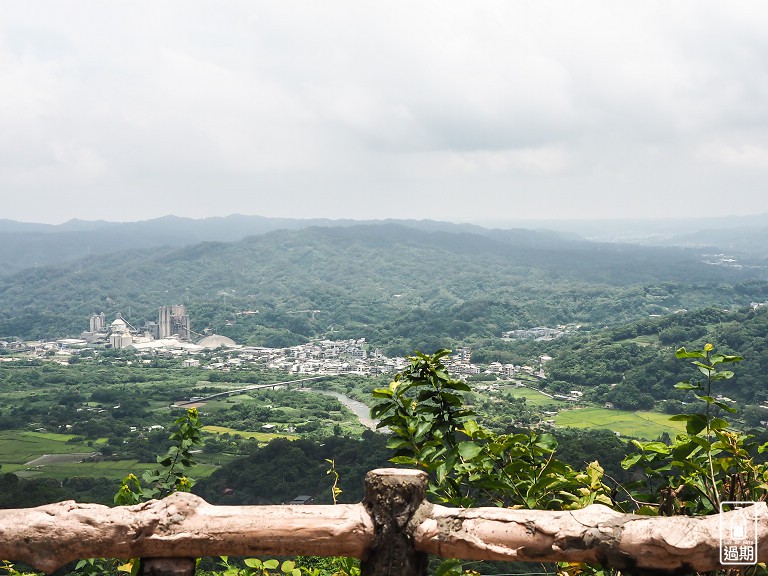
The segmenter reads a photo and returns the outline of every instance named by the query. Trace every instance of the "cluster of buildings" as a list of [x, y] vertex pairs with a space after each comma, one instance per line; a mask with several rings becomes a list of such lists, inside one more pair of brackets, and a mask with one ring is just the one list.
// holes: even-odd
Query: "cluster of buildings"
[[119, 314], [111, 324], [107, 325], [104, 313], [94, 314], [89, 319], [89, 330], [81, 333], [81, 339], [92, 345], [106, 345], [114, 349], [124, 349], [131, 348], [139, 352], [150, 351], [165, 351], [177, 355], [193, 353], [212, 348], [212, 342], [205, 342], [207, 337], [195, 343], [191, 341], [193, 336], [202, 336], [193, 332], [190, 327], [190, 318], [184, 305], [160, 306], [158, 313], [158, 320], [147, 322], [140, 328], [134, 327]]
[[[50, 342], [0, 342], [0, 346], [33, 356], [56, 355], [62, 364], [66, 364], [68, 355], [90, 348], [100, 348], [107, 345], [117, 349], [132, 349], [139, 353], [158, 354], [181, 358], [183, 367], [200, 367], [211, 370], [231, 370], [250, 365], [302, 375], [357, 374], [367, 376], [398, 372], [407, 368], [409, 361], [403, 357], [387, 357], [377, 348], [370, 350], [365, 339], [331, 340], [316, 341], [291, 347], [277, 348], [242, 346], [225, 336], [213, 334], [193, 342], [181, 339], [177, 334], [161, 338], [136, 331], [120, 315], [108, 326], [99, 314], [93, 316], [90, 331], [83, 334], [89, 339], [61, 339]], [[470, 376], [484, 373], [493, 374], [502, 379], [510, 379], [524, 375], [545, 378], [543, 366], [551, 357], [541, 356], [536, 367], [494, 362], [483, 368], [471, 362], [471, 349], [463, 346], [443, 360], [450, 373], [460, 376]], [[219, 351], [201, 364], [198, 354], [207, 351]], [[16, 360], [9, 357], [0, 360]]]
[[[202, 366], [196, 355], [203, 351], [220, 350], [219, 354], [202, 365], [206, 369], [228, 370], [250, 364], [300, 375], [315, 375], [346, 374], [374, 375], [402, 371], [409, 365], [408, 359], [401, 357], [387, 357], [378, 349], [369, 350], [365, 338], [342, 340], [322, 340], [290, 347], [276, 348], [241, 346], [225, 336], [213, 334], [204, 336], [193, 331], [190, 326], [190, 317], [184, 305], [159, 307], [157, 321], [146, 322], [141, 328], [134, 327], [120, 314], [109, 324], [103, 312], [91, 315], [88, 329], [81, 334], [81, 338], [60, 339], [54, 342], [0, 343], [5, 347], [39, 356], [54, 354], [65, 356], [81, 349], [108, 347], [115, 349], [132, 349], [139, 353], [161, 354], [180, 357], [185, 367]], [[552, 358], [542, 355], [536, 367], [493, 362], [484, 369], [471, 362], [471, 348], [461, 346], [443, 361], [450, 373], [461, 376], [470, 376], [485, 373], [507, 379], [526, 374], [544, 378], [543, 364]], [[507, 338], [554, 338], [565, 333], [565, 327], [554, 329], [539, 327], [528, 330], [517, 330], [505, 333]]]
[[555, 328], [551, 328], [543, 326], [539, 326], [528, 329], [520, 329], [508, 331], [502, 333], [502, 338], [509, 339], [533, 339], [541, 341], [553, 340], [554, 339], [567, 334], [571, 331], [567, 326], [559, 326]]
[[[364, 375], [374, 375], [403, 371], [410, 363], [405, 357], [387, 357], [378, 349], [367, 351], [365, 338], [345, 340], [325, 340], [284, 348], [271, 348], [240, 346], [228, 347], [233, 354], [224, 353], [203, 368], [230, 370], [246, 364], [256, 364], [265, 368], [285, 371], [298, 375], [325, 375], [350, 373]], [[494, 362], [487, 366], [485, 370], [478, 365], [471, 363], [471, 348], [462, 346], [443, 361], [449, 373], [460, 376], [469, 376], [484, 373], [493, 374], [503, 379], [507, 379], [527, 375], [544, 378], [543, 365], [553, 358], [545, 355], [540, 357], [537, 367], [523, 366]], [[187, 360], [187, 366], [195, 366], [200, 364], [192, 360]]]
[[467, 347], [461, 347], [452, 353], [444, 362], [449, 371], [453, 374], [464, 375], [469, 376], [479, 374], [483, 371], [479, 366], [471, 363], [471, 348]]
[[148, 321], [140, 328], [134, 327], [119, 313], [111, 323], [107, 323], [107, 319], [104, 313], [94, 314], [89, 318], [89, 329], [83, 332], [79, 338], [67, 338], [49, 342], [0, 342], [0, 346], [35, 356], [42, 356], [53, 354], [67, 355], [78, 350], [93, 348], [132, 349], [139, 352], [163, 353], [172, 356], [187, 356], [206, 350], [212, 350], [221, 346], [235, 348], [236, 344], [231, 339], [215, 334], [204, 336], [191, 330], [189, 316], [184, 305], [159, 307], [158, 322]]
[[368, 351], [365, 338], [342, 340], [322, 340], [285, 348], [273, 348], [238, 346], [236, 358], [222, 359], [223, 366], [212, 363], [210, 368], [218, 368], [242, 365], [244, 363], [256, 364], [269, 369], [283, 370], [298, 375], [324, 375], [350, 373], [365, 375], [373, 375], [402, 370], [408, 365], [406, 359], [401, 357], [390, 358], [382, 354], [379, 349]]
[[81, 338], [90, 344], [101, 343], [108, 344], [115, 349], [127, 348], [135, 343], [139, 344], [151, 341], [172, 338], [182, 341], [190, 340], [192, 333], [190, 326], [190, 318], [184, 305], [175, 305], [159, 307], [158, 322], [147, 322], [139, 329], [132, 326], [119, 314], [113, 322], [108, 325], [104, 312], [91, 315], [89, 322], [89, 330], [82, 333]]
[[537, 366], [507, 364], [503, 364], [499, 362], [493, 362], [488, 365], [487, 369], [487, 373], [494, 374], [504, 379], [513, 378], [522, 374], [533, 376], [540, 378], [545, 378], [544, 365], [548, 362], [552, 360], [552, 357], [547, 355], [539, 355]]

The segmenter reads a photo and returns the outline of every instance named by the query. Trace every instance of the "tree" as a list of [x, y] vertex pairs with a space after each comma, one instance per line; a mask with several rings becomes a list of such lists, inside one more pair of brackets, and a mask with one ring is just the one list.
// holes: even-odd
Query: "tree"
[[674, 415], [670, 420], [686, 422], [686, 433], [678, 435], [669, 445], [659, 441], [649, 442], [632, 441], [637, 451], [627, 456], [621, 465], [627, 469], [638, 467], [643, 471], [645, 479], [626, 488], [632, 502], [640, 513], [666, 515], [680, 514], [701, 515], [718, 513], [722, 501], [755, 501], [767, 498], [768, 490], [765, 480], [768, 475], [768, 464], [755, 462], [754, 455], [767, 449], [768, 444], [757, 445], [753, 436], [733, 430], [722, 415], [735, 412], [734, 408], [714, 396], [714, 389], [734, 377], [733, 371], [723, 369], [723, 365], [740, 362], [741, 356], [715, 353], [713, 344], [707, 344], [701, 349], [689, 351], [684, 348], [678, 349], [675, 354], [678, 359], [690, 359], [699, 377], [680, 382], [674, 387], [692, 393], [702, 409], [696, 412]]
[[553, 457], [557, 442], [553, 434], [533, 432], [506, 434], [496, 434], [477, 424], [474, 413], [464, 405], [461, 394], [470, 390], [468, 384], [450, 377], [442, 360], [449, 354], [449, 350], [440, 350], [433, 355], [418, 353], [409, 358], [411, 366], [397, 375], [387, 388], [375, 389], [373, 395], [381, 401], [371, 409], [372, 418], [382, 418], [379, 427], [387, 427], [394, 433], [387, 445], [396, 451], [391, 462], [422, 468], [430, 474], [429, 493], [439, 501], [461, 506], [488, 504], [552, 509], [577, 508], [596, 502], [611, 503], [608, 489], [602, 482], [603, 471], [597, 462], [589, 463], [584, 472], [579, 472]]

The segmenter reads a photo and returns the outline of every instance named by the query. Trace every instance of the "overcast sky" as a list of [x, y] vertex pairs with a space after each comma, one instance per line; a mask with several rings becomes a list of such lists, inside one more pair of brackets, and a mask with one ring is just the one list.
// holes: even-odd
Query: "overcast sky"
[[304, 218], [422, 218], [483, 222], [509, 219], [646, 218], [768, 213], [768, 2], [664, 1], [342, 1], [34, 1], [0, 0], [0, 218], [55, 223], [70, 219], [143, 220], [169, 214], [199, 218], [235, 213]]

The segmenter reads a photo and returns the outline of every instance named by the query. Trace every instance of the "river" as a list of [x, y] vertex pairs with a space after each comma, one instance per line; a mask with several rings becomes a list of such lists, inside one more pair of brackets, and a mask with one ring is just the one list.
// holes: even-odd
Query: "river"
[[341, 402], [355, 414], [363, 425], [370, 429], [375, 431], [378, 423], [370, 418], [370, 408], [365, 404], [335, 391], [329, 390], [322, 390], [307, 388], [302, 388], [299, 390], [323, 394], [337, 398]]

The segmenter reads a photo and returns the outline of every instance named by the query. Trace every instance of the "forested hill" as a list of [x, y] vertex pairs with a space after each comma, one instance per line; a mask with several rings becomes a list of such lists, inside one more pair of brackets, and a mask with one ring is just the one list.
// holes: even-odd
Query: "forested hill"
[[88, 257], [62, 267], [36, 267], [0, 280], [0, 337], [50, 337], [80, 334], [92, 313], [104, 311], [109, 318], [120, 312], [135, 326], [155, 317], [158, 306], [185, 302], [190, 312], [193, 330], [213, 329], [245, 343], [275, 346], [293, 344], [312, 337], [364, 337], [378, 345], [407, 351], [502, 334], [503, 330], [574, 322], [612, 326], [652, 314], [665, 314], [679, 307], [693, 308], [709, 305], [744, 305], [768, 298], [768, 285], [763, 268], [738, 269], [704, 264], [696, 252], [679, 249], [590, 243], [550, 233], [518, 230], [504, 231], [423, 230], [394, 223], [384, 223], [276, 231], [230, 243], [208, 242], [185, 247], [127, 251]]
[[[542, 345], [541, 350], [552, 354], [556, 358], [546, 366], [549, 375], [548, 386], [553, 392], [583, 387], [592, 402], [608, 402], [625, 409], [652, 408], [655, 401], [667, 400], [668, 404], [662, 407], [672, 413], [685, 412], [679, 401], [690, 401], [690, 391], [672, 388], [675, 383], [691, 377], [691, 361], [675, 359], [674, 351], [683, 346], [692, 349], [702, 348], [705, 343], [712, 343], [718, 353], [742, 355], [745, 360], [732, 367], [736, 377], [718, 383], [714, 392], [738, 400], [740, 410], [747, 404], [762, 404], [768, 401], [768, 387], [764, 378], [768, 368], [768, 305], [730, 310], [712, 307], [655, 318], [649, 318], [592, 334], [563, 339]], [[765, 419], [765, 410], [755, 407], [739, 417], [746, 416], [751, 426]]]
[[[272, 218], [234, 214], [229, 216], [198, 219], [184, 218], [171, 215], [145, 221], [123, 222], [71, 220], [59, 225], [29, 223], [0, 219], [0, 276], [9, 275], [28, 267], [58, 265], [94, 254], [106, 254], [129, 250], [164, 247], [178, 247], [209, 241], [231, 242], [277, 230], [296, 230], [311, 227], [324, 226], [333, 227], [355, 225], [362, 223], [349, 220]], [[481, 227], [426, 220], [405, 220], [396, 222], [423, 230], [482, 231]]]
[[235, 241], [251, 235], [261, 234], [278, 229], [287, 229], [326, 224], [331, 221], [309, 221], [233, 215], [222, 218], [191, 219], [169, 216], [140, 222], [117, 222], [72, 220], [59, 225], [51, 225], [0, 220], [0, 275], [8, 275], [28, 267], [57, 264], [74, 261], [92, 254], [105, 254], [128, 250], [162, 247], [178, 247], [212, 240]]
[[252, 215], [232, 214], [228, 216], [193, 219], [170, 215], [145, 221], [122, 222], [73, 220], [57, 225], [31, 223], [0, 219], [0, 277], [10, 275], [27, 267], [58, 265], [91, 255], [147, 248], [178, 247], [209, 241], [232, 242], [278, 230], [297, 230], [313, 227], [336, 227], [386, 223], [397, 224], [424, 231], [466, 232], [493, 237], [511, 236], [519, 239], [531, 229], [558, 231], [557, 237], [587, 238], [607, 242], [627, 242], [652, 245], [709, 247], [710, 251], [729, 252], [741, 258], [756, 260], [758, 264], [765, 264], [765, 248], [768, 244], [768, 215], [711, 219], [646, 220], [552, 221], [521, 221], [500, 226], [505, 230], [495, 230], [475, 225], [427, 220], [356, 221], [352, 220], [274, 218]]

